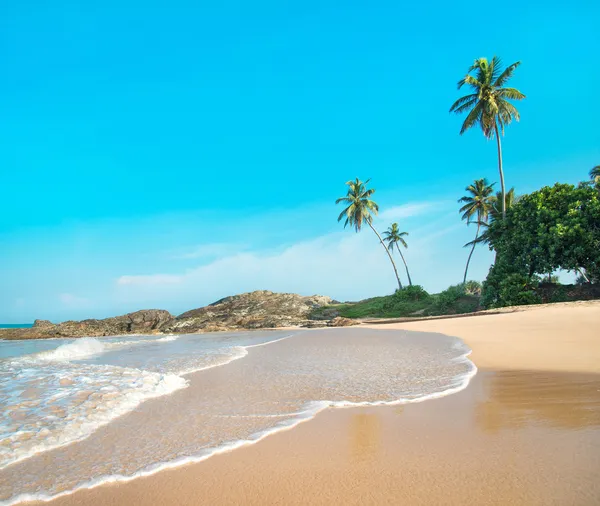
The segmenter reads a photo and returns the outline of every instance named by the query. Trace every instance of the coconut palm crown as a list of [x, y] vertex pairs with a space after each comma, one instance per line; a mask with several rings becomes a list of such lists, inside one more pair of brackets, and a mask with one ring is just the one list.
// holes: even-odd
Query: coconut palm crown
[[399, 227], [397, 223], [393, 223], [383, 234], [384, 242], [386, 242], [389, 251], [393, 252], [395, 246], [400, 255], [405, 267], [410, 287], [412, 286], [412, 282], [408, 267], [406, 261], [400, 247], [401, 244], [404, 248], [408, 248], [407, 241], [403, 238], [408, 236], [410, 234], [407, 232], [400, 232]]
[[450, 111], [458, 114], [467, 113], [460, 131], [461, 135], [473, 127], [480, 127], [487, 138], [496, 137], [497, 141], [499, 170], [502, 196], [502, 214], [504, 218], [506, 209], [504, 175], [502, 165], [502, 152], [500, 136], [500, 131], [504, 135], [505, 126], [511, 123], [513, 119], [519, 121], [520, 117], [518, 110], [509, 100], [521, 100], [525, 98], [524, 94], [515, 88], [504, 87], [513, 75], [520, 62], [516, 62], [503, 69], [501, 59], [495, 55], [490, 62], [485, 58], [478, 58], [469, 69], [466, 76], [457, 83], [460, 90], [465, 84], [470, 87], [473, 93], [460, 98], [451, 106]]
[[336, 204], [342, 203], [347, 205], [338, 217], [338, 222], [344, 220], [344, 228], [349, 225], [354, 228], [356, 232], [360, 232], [362, 228], [363, 224], [367, 224], [377, 236], [381, 244], [384, 248], [394, 269], [399, 289], [403, 289], [397, 270], [395, 263], [390, 253], [384, 243], [380, 235], [374, 227], [372, 223], [373, 219], [373, 215], [378, 213], [378, 205], [370, 198], [376, 190], [367, 188], [370, 179], [363, 182], [357, 178], [353, 182], [352, 180], [345, 182], [348, 188], [345, 196], [337, 199]]
[[474, 240], [464, 246], [471, 246], [471, 250], [467, 260], [463, 281], [465, 284], [471, 258], [477, 243], [480, 242], [479, 237], [480, 227], [486, 224], [489, 216], [493, 208], [493, 188], [494, 184], [489, 184], [485, 178], [476, 180], [464, 190], [469, 193], [457, 201], [464, 204], [459, 211], [462, 215], [462, 219], [467, 221], [467, 225], [471, 223], [476, 216], [477, 229]]

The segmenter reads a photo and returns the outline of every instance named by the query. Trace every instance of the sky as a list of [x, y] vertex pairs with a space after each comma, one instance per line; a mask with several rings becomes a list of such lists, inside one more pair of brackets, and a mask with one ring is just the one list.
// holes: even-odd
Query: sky
[[[474, 237], [475, 227], [461, 222], [457, 202], [467, 185], [480, 176], [498, 182], [496, 144], [474, 130], [459, 136], [462, 118], [447, 112], [460, 93], [455, 86], [476, 57], [499, 55], [506, 64], [523, 61], [510, 84], [528, 95], [518, 106], [522, 120], [509, 126], [503, 139], [505, 179], [520, 194], [559, 182], [576, 183], [600, 160], [600, 70], [598, 66], [600, 3], [593, 1], [506, 2], [479, 18], [480, 2], [314, 1], [112, 1], [22, 1], [0, 5], [0, 51], [3, 56], [0, 102], [0, 323], [108, 317], [143, 308], [165, 308], [176, 314], [232, 294], [259, 289], [331, 296], [339, 300], [354, 300], [394, 292], [395, 280], [387, 256], [369, 229], [357, 234], [337, 223], [336, 198], [344, 194], [347, 179], [370, 178], [381, 213], [374, 223], [382, 231], [394, 220], [409, 233], [406, 257], [414, 281], [433, 293], [461, 281], [468, 251], [462, 246]], [[494, 256], [484, 247], [476, 249], [468, 278], [484, 280]]]

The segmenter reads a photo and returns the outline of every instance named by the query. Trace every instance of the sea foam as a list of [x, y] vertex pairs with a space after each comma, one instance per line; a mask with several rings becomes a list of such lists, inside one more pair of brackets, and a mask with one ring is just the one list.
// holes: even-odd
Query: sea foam
[[[221, 336], [183, 337], [176, 341], [165, 341], [158, 347], [131, 347], [127, 353], [91, 355], [82, 363], [53, 361], [50, 366], [94, 367], [95, 393], [106, 392], [110, 398], [95, 398], [102, 406], [110, 402], [111, 386], [121, 383], [117, 389], [124, 392], [131, 405], [123, 404], [124, 413], [134, 404], [140, 405], [151, 390], [158, 395], [184, 388], [189, 381], [195, 386], [176, 396], [166, 396], [140, 416], [148, 421], [142, 434], [136, 418], [123, 417], [121, 422], [110, 423], [95, 419], [93, 423], [107, 425], [101, 437], [90, 432], [81, 443], [66, 446], [52, 453], [55, 465], [49, 468], [34, 456], [5, 468], [8, 487], [0, 487], [0, 501], [11, 504], [33, 499], [46, 500], [105, 483], [130, 480], [188, 463], [202, 461], [213, 455], [254, 443], [273, 433], [290, 428], [310, 419], [325, 409], [412, 403], [452, 394], [466, 387], [477, 369], [468, 358], [470, 351], [462, 342], [453, 338], [377, 331], [367, 337], [353, 338], [353, 330], [306, 332], [293, 339], [286, 335], [255, 341]], [[129, 356], [146, 358], [145, 368], [117, 368], [113, 365], [88, 364], [84, 362], [113, 358], [123, 360]], [[196, 375], [183, 378], [185, 374], [233, 362], [238, 364], [212, 376]], [[98, 382], [101, 370], [97, 367], [113, 368], [104, 371], [111, 380], [103, 385]], [[43, 474], [43, 483], [35, 484], [22, 477]], [[250, 353], [256, 354], [254, 360], [239, 360]], [[111, 439], [111, 448], [104, 448], [106, 439]], [[202, 343], [202, 353], [193, 347]], [[120, 462], [121, 469], [114, 468], [114, 462]], [[170, 372], [161, 376], [159, 370]], [[85, 377], [85, 370], [77, 373]], [[275, 343], [280, 345], [260, 348]]]

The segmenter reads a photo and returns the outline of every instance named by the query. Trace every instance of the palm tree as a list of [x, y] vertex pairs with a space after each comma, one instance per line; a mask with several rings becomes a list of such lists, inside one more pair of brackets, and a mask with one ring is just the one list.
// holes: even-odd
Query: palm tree
[[492, 202], [493, 184], [490, 185], [485, 178], [476, 180], [465, 189], [470, 195], [464, 196], [457, 202], [466, 204], [461, 207], [459, 212], [463, 213], [462, 219], [467, 221], [467, 225], [470, 224], [474, 216], [476, 216], [477, 228], [475, 239], [464, 246], [472, 246], [466, 265], [463, 281], [463, 284], [466, 283], [468, 269], [471, 258], [478, 241], [480, 228], [482, 224], [486, 224], [492, 207]]
[[[502, 204], [502, 193], [498, 191], [494, 197], [490, 197], [491, 207], [489, 214], [490, 220], [499, 219], [502, 215], [501, 202]], [[505, 195], [505, 207], [507, 211], [516, 203], [518, 199], [515, 195], [515, 190], [513, 186]]]
[[370, 178], [364, 183], [357, 178], [353, 181], [349, 181], [345, 183], [348, 187], [346, 196], [337, 199], [336, 204], [343, 203], [348, 205], [338, 216], [338, 222], [345, 218], [344, 228], [349, 225], [355, 228], [356, 233], [360, 231], [364, 222], [367, 224], [377, 236], [381, 244], [384, 248], [393, 266], [399, 289], [403, 288], [393, 259], [390, 253], [379, 234], [372, 224], [373, 214], [378, 214], [378, 205], [370, 198], [375, 191], [374, 189], [367, 189], [366, 185], [370, 182]]
[[596, 183], [600, 183], [600, 165], [598, 165], [591, 169], [589, 174], [591, 179]]
[[400, 255], [405, 266], [406, 271], [410, 287], [412, 286], [412, 282], [407, 265], [406, 261], [400, 248], [399, 244], [406, 248], [407, 248], [407, 244], [404, 238], [409, 235], [408, 232], [400, 232], [399, 228], [397, 223], [393, 223], [384, 233], [384, 240], [387, 244], [388, 249], [393, 253], [393, 248], [395, 246]]
[[[518, 110], [507, 100], [519, 100], [524, 99], [525, 95], [515, 88], [504, 87], [505, 83], [510, 79], [521, 62], [515, 62], [503, 70], [500, 58], [494, 56], [490, 62], [485, 58], [478, 58], [469, 69], [466, 76], [457, 83], [459, 89], [466, 84], [470, 86], [474, 93], [461, 97], [451, 106], [450, 111], [458, 114], [469, 111], [460, 131], [461, 135], [472, 127], [479, 126], [488, 140], [495, 136], [497, 141], [498, 161], [502, 198], [502, 215], [504, 219], [506, 212], [506, 199], [504, 176], [502, 165], [502, 150], [499, 129], [504, 136], [504, 127], [514, 119], [518, 121], [520, 117]], [[469, 74], [475, 70], [475, 75]]]

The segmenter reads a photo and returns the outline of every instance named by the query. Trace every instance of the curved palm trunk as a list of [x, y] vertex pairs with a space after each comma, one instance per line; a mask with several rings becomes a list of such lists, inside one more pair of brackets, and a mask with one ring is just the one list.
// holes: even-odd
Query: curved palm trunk
[[506, 216], [506, 196], [504, 178], [503, 168], [502, 161], [502, 156], [501, 141], [499, 133], [498, 128], [497, 122], [495, 122], [495, 132], [497, 141], [498, 159], [499, 172], [500, 178], [502, 198], [502, 212], [503, 220]]
[[472, 247], [469, 255], [468, 258], [465, 271], [463, 280], [463, 284], [465, 284], [466, 283], [467, 275], [468, 270], [470, 261], [476, 245], [478, 243], [476, 243], [480, 229], [480, 221], [478, 218], [478, 224], [475, 238], [473, 242], [473, 246]]
[[395, 263], [389, 251], [378, 232], [376, 230], [369, 221], [368, 224], [373, 231], [377, 236], [382, 246], [385, 250], [392, 264], [398, 284], [400, 290], [403, 288], [399, 277]]
[[590, 281], [586, 274], [579, 268], [576, 269], [576, 270], [584, 279], [586, 283], [590, 283]]
[[410, 276], [408, 267], [402, 252], [398, 245], [396, 243], [396, 247], [400, 255], [405, 266], [406, 271], [409, 282], [409, 285], [412, 286], [412, 281]]

